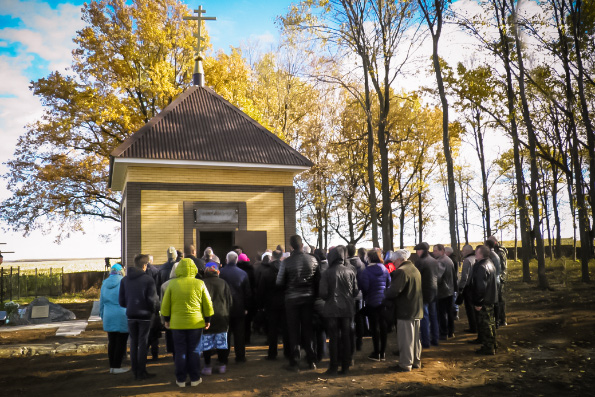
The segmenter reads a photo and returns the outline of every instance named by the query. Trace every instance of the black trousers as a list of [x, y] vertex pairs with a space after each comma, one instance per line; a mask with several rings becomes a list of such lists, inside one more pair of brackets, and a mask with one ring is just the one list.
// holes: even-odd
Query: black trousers
[[289, 352], [288, 336], [284, 308], [265, 308], [267, 328], [268, 358], [276, 358], [278, 354], [278, 337], [281, 333], [284, 349], [284, 356], [289, 357], [290, 350]]
[[130, 348], [131, 364], [133, 373], [136, 377], [143, 375], [146, 371], [148, 338], [150, 327], [150, 320], [143, 320], [129, 319], [128, 321], [130, 340]]
[[121, 368], [121, 365], [126, 352], [128, 338], [129, 334], [128, 333], [114, 332], [108, 332], [108, 356], [110, 368]]
[[441, 338], [450, 337], [454, 334], [454, 316], [453, 295], [445, 298], [441, 298], [437, 300], [437, 307], [439, 326], [440, 334]]
[[350, 365], [352, 356], [351, 353], [351, 317], [332, 317], [330, 318], [326, 318], [326, 326], [329, 339], [329, 355], [330, 361], [329, 368], [337, 370], [340, 358], [342, 369], [347, 369]]
[[370, 306], [368, 317], [370, 324], [370, 330], [372, 334], [373, 345], [375, 354], [381, 354], [385, 353], [387, 343], [388, 325], [384, 319], [381, 314], [382, 306], [371, 308]]
[[245, 316], [238, 316], [236, 317], [230, 317], [229, 321], [228, 340], [228, 355], [231, 348], [231, 338], [233, 334], [233, 343], [235, 354], [236, 360], [241, 360], [245, 359]]
[[361, 348], [365, 331], [365, 316], [360, 312], [362, 308], [362, 301], [360, 300], [355, 302], [355, 315], [354, 319], [355, 333], [355, 347], [357, 351], [361, 350]]
[[227, 349], [215, 349], [213, 350], [204, 351], [203, 353], [204, 361], [206, 366], [211, 366], [211, 358], [215, 351], [217, 354], [217, 358], [220, 364], [225, 365], [229, 364], [228, 363], [229, 350]]
[[316, 362], [316, 355], [313, 346], [313, 329], [312, 324], [313, 302], [295, 304], [286, 302], [286, 312], [290, 352], [290, 365], [294, 366], [297, 365], [300, 358], [300, 340], [302, 341], [308, 363], [311, 364]]

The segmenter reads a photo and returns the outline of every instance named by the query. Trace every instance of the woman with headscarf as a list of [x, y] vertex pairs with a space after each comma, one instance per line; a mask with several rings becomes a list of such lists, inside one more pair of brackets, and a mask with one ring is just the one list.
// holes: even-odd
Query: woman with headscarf
[[185, 387], [187, 377], [190, 376], [191, 386], [196, 386], [202, 382], [200, 367], [200, 355], [197, 350], [202, 334], [203, 328], [208, 329], [210, 325], [210, 319], [214, 312], [211, 299], [203, 281], [196, 278], [197, 269], [192, 260], [188, 258], [183, 258], [175, 269], [176, 278], [171, 280], [164, 294], [161, 306], [161, 313], [164, 317], [166, 329], [171, 329], [174, 343], [176, 384], [180, 387]]
[[359, 291], [357, 286], [356, 275], [352, 269], [344, 266], [347, 251], [344, 246], [337, 246], [331, 250], [328, 256], [329, 268], [321, 275], [319, 295], [324, 302], [323, 314], [326, 321], [326, 327], [329, 338], [329, 348], [330, 364], [326, 373], [330, 375], [336, 375], [338, 370], [339, 356], [341, 356], [341, 374], [347, 374], [351, 361], [351, 325], [355, 310], [355, 298]]
[[120, 283], [124, 275], [124, 270], [120, 264], [114, 264], [110, 270], [110, 276], [104, 280], [101, 289], [99, 314], [103, 321], [103, 328], [108, 334], [108, 355], [110, 367], [110, 373], [115, 374], [121, 374], [129, 371], [131, 367], [121, 367], [126, 350], [129, 333], [126, 313], [126, 309], [119, 305], [119, 295]]
[[205, 366], [202, 370], [203, 375], [212, 375], [211, 357], [214, 351], [217, 351], [218, 367], [217, 369], [220, 374], [225, 373], [229, 354], [227, 339], [227, 333], [229, 325], [229, 315], [233, 300], [230, 287], [225, 281], [219, 278], [219, 265], [215, 262], [208, 262], [206, 266], [203, 280], [211, 298], [213, 304], [214, 314], [211, 318], [210, 327], [203, 332], [199, 349], [203, 354]]

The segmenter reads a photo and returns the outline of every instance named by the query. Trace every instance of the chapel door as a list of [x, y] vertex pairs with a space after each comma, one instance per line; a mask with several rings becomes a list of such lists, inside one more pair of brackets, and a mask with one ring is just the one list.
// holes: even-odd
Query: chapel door
[[243, 251], [250, 259], [252, 263], [260, 260], [260, 256], [267, 250], [267, 231], [246, 231], [238, 230], [234, 232], [234, 245], [241, 247]]

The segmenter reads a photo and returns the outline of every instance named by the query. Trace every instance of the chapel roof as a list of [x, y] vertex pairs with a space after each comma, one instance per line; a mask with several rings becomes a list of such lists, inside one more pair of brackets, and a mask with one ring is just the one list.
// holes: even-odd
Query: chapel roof
[[[190, 162], [226, 163], [237, 163], [278, 166], [290, 168], [305, 169], [313, 166], [310, 161], [286, 143], [215, 92], [210, 88], [192, 85], [161, 112], [128, 138], [111, 153], [112, 163], [114, 159], [175, 160]], [[110, 169], [110, 186], [112, 177]]]

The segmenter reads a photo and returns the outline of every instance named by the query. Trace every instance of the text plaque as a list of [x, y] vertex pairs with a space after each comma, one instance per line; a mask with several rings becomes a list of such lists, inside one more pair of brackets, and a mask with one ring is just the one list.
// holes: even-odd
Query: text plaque
[[195, 219], [197, 223], [214, 224], [218, 224], [222, 223], [227, 224], [234, 223], [238, 223], [238, 210], [234, 208], [220, 209], [197, 209]]
[[31, 312], [31, 318], [35, 319], [36, 318], [48, 318], [49, 316], [49, 308], [48, 304], [43, 306], [33, 306]]

